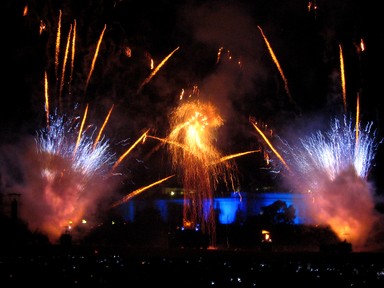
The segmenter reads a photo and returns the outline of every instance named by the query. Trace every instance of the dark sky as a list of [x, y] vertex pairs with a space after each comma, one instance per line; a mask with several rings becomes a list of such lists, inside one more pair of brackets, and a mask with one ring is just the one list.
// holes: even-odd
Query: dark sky
[[[112, 104], [116, 107], [106, 134], [114, 143], [127, 139], [136, 139], [149, 127], [158, 137], [165, 137], [168, 129], [167, 115], [178, 104], [181, 91], [191, 92], [195, 85], [199, 86], [200, 99], [212, 101], [222, 114], [225, 124], [220, 133], [218, 144], [225, 154], [258, 149], [261, 144], [248, 119], [251, 115], [284, 137], [289, 137], [292, 132], [301, 135], [322, 128], [329, 123], [329, 119], [343, 113], [339, 48], [342, 47], [345, 66], [347, 113], [355, 114], [357, 94], [360, 96], [360, 117], [362, 122], [373, 121], [379, 140], [384, 134], [381, 96], [384, 37], [378, 8], [363, 1], [316, 1], [309, 6], [310, 2], [301, 0], [287, 1], [174, 1], [170, 0], [150, 1], [107, 0], [101, 1], [26, 1], [8, 0], [2, 5], [3, 33], [3, 104], [1, 108], [1, 143], [10, 144], [22, 141], [24, 137], [32, 136], [45, 124], [44, 97], [44, 71], [48, 74], [49, 91], [52, 107], [62, 107], [64, 113], [74, 113], [75, 103], [82, 107], [89, 103], [91, 122], [100, 126]], [[76, 50], [72, 81], [68, 80], [68, 67], [62, 94], [59, 100], [60, 63], [59, 78], [55, 77], [55, 42], [57, 33], [59, 11], [62, 11], [60, 60], [61, 64], [70, 27], [76, 23]], [[266, 178], [256, 167], [264, 161], [255, 155], [239, 161], [244, 187], [251, 189]], [[165, 152], [157, 151], [157, 157], [148, 157], [150, 152], [138, 150], [135, 157], [146, 162], [132, 178], [159, 176], [170, 168], [157, 169], [166, 156]], [[179, 48], [151, 80], [139, 91], [140, 84], [152, 73], [148, 65], [151, 58], [158, 64], [177, 47]], [[379, 187], [384, 187], [380, 175], [384, 162], [383, 149], [379, 146], [371, 176]], [[90, 82], [86, 84], [98, 40], [105, 26], [106, 28]], [[264, 32], [283, 71], [287, 86], [268, 49], [259, 28]], [[46, 29], [39, 35], [40, 23], [46, 24]], [[131, 58], [124, 54], [128, 46], [132, 50]], [[366, 50], [360, 51], [361, 40], [365, 42]], [[223, 53], [217, 63], [217, 55], [221, 46]], [[28, 7], [27, 15], [23, 16], [23, 7]], [[127, 166], [126, 171], [136, 170]]]

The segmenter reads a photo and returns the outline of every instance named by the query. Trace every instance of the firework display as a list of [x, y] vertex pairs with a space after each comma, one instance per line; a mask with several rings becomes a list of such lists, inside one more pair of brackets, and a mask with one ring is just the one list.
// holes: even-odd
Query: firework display
[[[344, 19], [331, 13], [342, 10], [336, 4], [324, 3], [322, 11], [316, 2], [279, 7], [279, 17], [264, 17], [264, 5], [245, 1], [240, 5], [220, 4], [214, 9], [208, 4], [194, 2], [182, 4], [156, 3], [156, 8], [135, 13], [128, 1], [106, 1], [101, 7], [89, 1], [87, 9], [68, 3], [39, 4], [34, 2], [6, 4], [15, 14], [15, 29], [24, 33], [7, 51], [13, 58], [11, 67], [28, 62], [17, 74], [26, 79], [20, 99], [12, 99], [13, 106], [19, 109], [18, 115], [6, 120], [1, 131], [13, 131], [16, 139], [4, 137], [1, 158], [1, 185], [3, 194], [20, 195], [20, 216], [32, 231], [40, 231], [56, 244], [63, 232], [69, 232], [79, 239], [94, 227], [98, 214], [114, 209], [147, 190], [171, 182], [182, 190], [183, 204], [182, 227], [197, 229], [210, 236], [210, 247], [216, 247], [216, 214], [214, 202], [217, 193], [239, 192], [245, 187], [252, 192], [264, 191], [263, 180], [278, 182], [272, 189], [282, 184], [294, 193], [310, 195], [307, 205], [311, 224], [329, 225], [339, 238], [349, 240], [355, 248], [363, 250], [380, 218], [375, 208], [378, 190], [371, 176], [381, 140], [379, 126], [372, 118], [371, 110], [378, 114], [381, 108], [373, 107], [368, 85], [376, 82], [369, 78], [368, 60], [375, 62], [366, 45], [374, 42], [372, 34], [361, 28], [347, 34], [341, 24], [326, 21]], [[315, 129], [315, 114], [324, 114], [333, 120], [326, 129]], [[307, 126], [306, 133], [296, 131], [288, 137], [279, 137], [283, 132], [295, 130], [294, 124], [300, 121]], [[157, 11], [164, 4], [169, 14], [180, 22], [166, 21]], [[289, 11], [300, 10], [299, 24], [292, 24]], [[351, 9], [353, 23], [358, 9]], [[328, 31], [330, 24], [334, 24], [334, 34]], [[274, 26], [267, 18], [278, 19]], [[17, 49], [28, 42], [31, 47]], [[141, 20], [145, 13], [151, 20]], [[347, 116], [356, 109], [355, 117]], [[351, 105], [356, 97], [358, 106]]]

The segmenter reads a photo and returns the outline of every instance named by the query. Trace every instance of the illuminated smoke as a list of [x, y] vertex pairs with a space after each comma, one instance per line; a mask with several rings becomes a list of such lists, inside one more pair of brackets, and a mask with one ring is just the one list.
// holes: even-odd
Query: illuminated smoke
[[[355, 127], [352, 120], [345, 116], [342, 120], [334, 119], [330, 129], [325, 132], [318, 131], [309, 136], [300, 139], [301, 146], [291, 148], [286, 142], [282, 149], [286, 153], [291, 170], [288, 181], [297, 191], [310, 193], [308, 207], [310, 208], [313, 221], [318, 224], [328, 224], [341, 239], [345, 239], [351, 242], [355, 249], [363, 249], [370, 235], [371, 230], [377, 219], [374, 207], [374, 187], [368, 182], [368, 177], [378, 144], [375, 133], [372, 129], [372, 122], [363, 127]], [[355, 133], [357, 128], [360, 133]], [[359, 139], [355, 138], [357, 134]]]
[[[50, 126], [38, 131], [35, 139], [36, 143], [36, 149], [28, 152], [32, 154], [24, 160], [32, 167], [26, 168], [25, 190], [23, 194], [23, 202], [21, 211], [23, 218], [28, 219], [28, 224], [32, 231], [39, 231], [47, 235], [52, 243], [56, 242], [64, 231], [76, 227], [80, 227], [85, 217], [91, 218], [97, 203], [104, 196], [108, 186], [103, 182], [115, 157], [110, 151], [108, 141], [104, 139], [100, 140], [95, 147], [90, 129], [83, 131], [77, 145], [77, 140], [79, 132], [79, 122], [77, 118], [70, 118], [65, 116], [53, 115], [50, 119]], [[84, 227], [84, 231], [91, 227]]]

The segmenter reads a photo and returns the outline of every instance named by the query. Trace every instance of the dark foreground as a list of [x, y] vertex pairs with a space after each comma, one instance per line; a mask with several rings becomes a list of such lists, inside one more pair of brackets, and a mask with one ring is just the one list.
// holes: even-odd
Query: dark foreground
[[0, 257], [0, 287], [14, 287], [24, 285], [23, 287], [158, 287], [275, 287], [282, 285], [292, 287], [356, 287], [384, 287], [384, 253], [340, 253], [306, 252], [271, 252], [249, 251], [188, 249], [122, 248], [69, 247], [53, 246], [42, 249], [32, 248], [10, 251], [4, 250]]

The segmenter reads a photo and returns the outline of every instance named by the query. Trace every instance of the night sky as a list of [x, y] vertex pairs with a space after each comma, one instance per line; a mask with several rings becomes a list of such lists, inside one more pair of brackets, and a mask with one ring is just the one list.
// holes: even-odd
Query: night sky
[[[86, 104], [90, 106], [89, 120], [97, 126], [101, 125], [111, 106], [115, 108], [105, 133], [119, 156], [127, 147], [119, 144], [123, 141], [134, 142], [148, 127], [157, 137], [167, 137], [169, 112], [178, 105], [180, 92], [192, 93], [194, 87], [198, 87], [200, 94], [193, 96], [216, 104], [225, 123], [218, 133], [217, 145], [224, 154], [231, 154], [260, 148], [263, 144], [248, 119], [253, 117], [273, 130], [275, 134], [287, 139], [296, 138], [325, 127], [333, 117], [343, 114], [339, 47], [342, 47], [345, 67], [347, 114], [356, 115], [357, 94], [360, 96], [360, 118], [362, 123], [372, 121], [379, 140], [383, 137], [382, 76], [384, 35], [378, 8], [363, 1], [314, 1], [310, 7], [310, 2], [301, 0], [287, 1], [174, 1], [170, 0], [150, 1], [25, 1], [9, 0], [2, 4], [3, 34], [3, 104], [1, 108], [1, 144], [19, 146], [45, 124], [44, 97], [44, 71], [48, 76], [51, 110], [61, 107], [63, 113], [81, 115]], [[172, 173], [165, 149], [154, 141], [138, 148], [120, 169], [126, 178], [122, 181], [126, 189], [133, 190], [145, 183], [149, 183]], [[62, 12], [60, 62], [62, 63], [66, 41], [71, 26], [76, 21], [76, 48], [73, 73], [70, 81], [67, 66], [64, 89], [59, 100], [60, 64], [59, 77], [55, 77], [55, 44], [60, 10]], [[251, 191], [265, 183], [278, 183], [279, 176], [269, 174], [262, 169], [265, 164], [262, 154], [255, 154], [237, 160], [242, 189]], [[379, 194], [384, 187], [382, 173], [384, 162], [383, 148], [379, 146], [370, 177], [378, 188]], [[151, 80], [139, 90], [140, 86], [150, 74], [149, 59], [157, 65], [178, 46], [179, 48]], [[272, 58], [259, 28], [264, 32], [277, 58], [288, 84], [287, 90], [282, 76]], [[104, 27], [105, 31], [90, 82], [86, 84], [97, 43]], [[2, 171], [9, 170], [8, 161], [2, 160]], [[40, 23], [46, 24], [45, 30], [39, 35]], [[366, 47], [364, 51], [359, 50], [362, 39]], [[23, 9], [28, 6], [28, 13], [23, 17]], [[218, 62], [218, 51], [222, 47], [222, 54]], [[126, 53], [128, 46], [131, 50], [130, 58]]]

